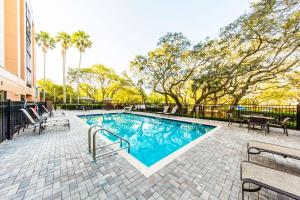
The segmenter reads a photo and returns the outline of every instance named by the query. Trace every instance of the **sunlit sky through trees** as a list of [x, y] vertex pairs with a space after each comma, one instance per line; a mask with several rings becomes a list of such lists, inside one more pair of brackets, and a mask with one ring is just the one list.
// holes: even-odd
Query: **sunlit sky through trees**
[[[159, 38], [169, 32], [181, 32], [194, 43], [209, 37], [213, 38], [217, 36], [221, 28], [233, 21], [249, 9], [252, 0], [228, 0], [224, 1], [216, 0], [189, 0], [185, 1], [179, 0], [153, 0], [149, 1], [145, 0], [112, 0], [108, 1], [98, 0], [32, 0], [33, 13], [36, 26], [36, 33], [41, 30], [46, 31], [55, 36], [58, 31], [65, 31], [71, 34], [75, 31], [82, 30], [91, 36], [93, 43], [92, 48], [86, 51], [82, 59], [82, 67], [87, 67], [97, 63], [103, 64], [114, 69], [118, 73], [129, 69], [129, 62], [138, 54], [144, 54], [155, 47]], [[58, 83], [62, 83], [62, 63], [60, 45], [54, 50], [49, 50], [47, 57], [47, 66], [46, 73], [48, 78]], [[67, 54], [67, 67], [78, 67], [79, 54], [75, 48], [71, 48]], [[43, 56], [40, 48], [37, 46], [37, 79], [41, 79], [43, 75]]]

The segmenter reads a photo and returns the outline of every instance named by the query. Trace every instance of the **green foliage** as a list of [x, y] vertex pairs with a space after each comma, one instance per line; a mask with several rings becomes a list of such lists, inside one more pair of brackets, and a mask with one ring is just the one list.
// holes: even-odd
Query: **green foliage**
[[160, 104], [164, 103], [164, 99], [163, 95], [153, 92], [152, 91], [148, 97], [148, 103], [153, 104]]
[[116, 74], [113, 69], [100, 64], [96, 64], [90, 67], [80, 69], [80, 73], [77, 73], [77, 69], [70, 69], [68, 73], [68, 80], [71, 82], [76, 82], [78, 79], [80, 83], [79, 85], [80, 89], [80, 95], [89, 97], [97, 101], [102, 101], [106, 98], [110, 98], [114, 100], [114, 102], [126, 103], [128, 102], [132, 103], [136, 102], [142, 102], [142, 98], [145, 96], [145, 92], [137, 85], [125, 74], [121, 76]]
[[55, 41], [58, 42], [56, 43], [61, 42], [62, 55], [64, 56], [66, 52], [72, 44], [71, 37], [68, 33], [64, 32], [58, 32], [58, 35], [55, 37]]
[[[236, 105], [242, 102], [250, 102], [254, 104], [275, 103], [296, 103], [300, 101], [299, 67], [300, 63], [300, 0], [259, 0], [252, 4], [250, 12], [244, 14], [228, 25], [221, 29], [219, 36], [213, 39], [207, 39], [193, 46], [187, 38], [181, 33], [168, 33], [159, 39], [156, 47], [145, 55], [138, 55], [131, 61], [130, 66], [133, 78], [126, 74], [118, 74], [111, 68], [99, 64], [80, 69], [82, 55], [87, 48], [91, 48], [92, 44], [87, 34], [82, 31], [77, 31], [71, 36], [61, 32], [56, 40], [62, 42], [62, 50], [68, 50], [70, 42], [76, 46], [80, 53], [79, 65], [77, 69], [70, 69], [68, 73], [68, 80], [72, 83], [77, 83], [79, 87], [78, 96], [87, 96], [99, 102], [106, 98], [112, 98], [114, 102], [131, 103], [176, 103], [181, 109], [187, 104], [195, 104], [193, 111], [200, 104], [227, 104]], [[50, 35], [42, 31], [37, 38], [38, 44], [43, 46], [43, 51], [51, 48]], [[151, 93], [147, 96], [146, 91]]]
[[[46, 79], [45, 86], [46, 96], [46, 100], [48, 100], [54, 102], [54, 100], [55, 98], [57, 102], [63, 102], [63, 89], [62, 85], [56, 84], [52, 81], [48, 79]], [[77, 98], [77, 96], [73, 89], [70, 85], [66, 85], [66, 90], [67, 102], [70, 102], [70, 96], [71, 98], [71, 102], [74, 102]], [[40, 93], [42, 91], [43, 83], [44, 83], [43, 80], [38, 80], [37, 83], [40, 89]], [[55, 93], [55, 97], [54, 99], [54, 95]]]
[[55, 40], [54, 38], [50, 36], [50, 34], [44, 31], [39, 31], [41, 32], [37, 34], [36, 37], [37, 44], [42, 47], [42, 50], [44, 54], [46, 54], [48, 49], [54, 49], [55, 47]]
[[105, 107], [105, 105], [101, 103], [102, 104], [96, 104], [93, 103], [89, 104], [57, 104], [57, 107], [61, 109], [68, 110], [82, 110], [82, 106], [83, 107], [87, 110], [94, 109], [104, 109]]
[[182, 99], [181, 95], [185, 89], [184, 85], [186, 81], [190, 78], [195, 70], [199, 67], [202, 62], [197, 63], [193, 63], [193, 57], [192, 50], [188, 47], [190, 47], [190, 43], [188, 39], [180, 33], [169, 33], [159, 39], [158, 48], [151, 51], [145, 56], [138, 55], [131, 63], [131, 69], [137, 73], [139, 73], [139, 75], [146, 85], [155, 92], [165, 96], [166, 97], [171, 97], [175, 101], [177, 105], [181, 106], [183, 100]]
[[[296, 70], [300, 63], [299, 51], [300, 47], [300, 2], [296, 0], [262, 0], [252, 4], [250, 12], [243, 15], [232, 23], [222, 29], [218, 38], [205, 40], [190, 48], [190, 42], [180, 33], [169, 33], [159, 40], [158, 47], [151, 51], [146, 56], [138, 55], [131, 63], [131, 68], [133, 72], [138, 73], [142, 80], [144, 80], [149, 89], [156, 93], [163, 95], [166, 101], [174, 100], [178, 106], [191, 102], [195, 104], [216, 103], [228, 103], [236, 105], [242, 100], [252, 98], [260, 91], [261, 84], [277, 80], [289, 72]], [[300, 88], [298, 87], [289, 90], [299, 90]], [[289, 80], [283, 80], [287, 83]]]
[[80, 31], [75, 32], [72, 34], [72, 38], [71, 39], [73, 45], [74, 43], [77, 49], [78, 49], [80, 53], [84, 53], [87, 48], [91, 48], [92, 44], [92, 41], [90, 40], [90, 36], [83, 31], [79, 30]]

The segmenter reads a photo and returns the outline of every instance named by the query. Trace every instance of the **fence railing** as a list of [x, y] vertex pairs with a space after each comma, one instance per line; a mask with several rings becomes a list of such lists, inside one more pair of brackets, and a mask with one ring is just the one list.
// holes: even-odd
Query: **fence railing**
[[[189, 117], [208, 119], [225, 121], [228, 120], [228, 112], [231, 112], [235, 118], [239, 118], [241, 115], [262, 114], [262, 115], [274, 118], [277, 120], [282, 121], [286, 117], [290, 117], [291, 119], [288, 126], [289, 128], [296, 129], [300, 130], [300, 105], [241, 105], [234, 107], [230, 105], [187, 105], [183, 106], [182, 110], [177, 113], [177, 115]], [[14, 128], [18, 125], [22, 125], [27, 123], [23, 115], [19, 110], [24, 107], [24, 102], [6, 100], [8, 101], [0, 101], [0, 143], [5, 140], [13, 138], [13, 132]], [[95, 104], [91, 104], [89, 109], [118, 109], [123, 108], [125, 104], [118, 104], [108, 107], [102, 104], [95, 106]], [[164, 105], [160, 104], [161, 105], [147, 105], [146, 112], [153, 112], [162, 111]], [[41, 105], [45, 105], [45, 103], [31, 103], [27, 103], [27, 108], [30, 107], [38, 106], [38, 110], [41, 114], [42, 110]], [[80, 106], [87, 106], [85, 105], [70, 105], [69, 107], [65, 107], [61, 106], [60, 108], [65, 109], [81, 109]]]
[[[217, 120], [226, 121], [228, 120], [228, 112], [232, 113], [234, 118], [240, 118], [241, 115], [245, 115], [258, 114], [266, 116], [271, 117], [281, 122], [286, 116], [291, 118], [287, 127], [300, 130], [300, 105], [241, 105], [233, 107], [232, 105], [226, 104], [213, 104], [215, 105], [207, 104], [204, 105], [184, 105], [182, 109], [175, 114], [177, 115], [189, 117]], [[83, 109], [81, 107], [83, 106], [87, 109], [121, 109], [125, 106], [128, 106], [128, 104], [115, 103], [108, 106], [102, 103], [96, 103], [92, 104], [73, 104], [69, 105], [65, 104], [57, 104], [59, 108], [69, 110]], [[146, 105], [146, 112], [161, 112], [163, 108], [164, 104], [155, 104], [150, 105]], [[169, 105], [172, 107], [173, 105]]]
[[[241, 115], [245, 115], [258, 114], [273, 118], [279, 121], [281, 121], [286, 117], [292, 118], [289, 122], [288, 127], [294, 129], [300, 129], [300, 105], [241, 105], [233, 107], [232, 105], [216, 104], [218, 105], [185, 105], [181, 111], [177, 112], [177, 115], [197, 118], [217, 120], [226, 121], [228, 120], [228, 113], [231, 112], [234, 118], [240, 118]], [[162, 111], [164, 105], [158, 105], [154, 106], [147, 107], [147, 111], [150, 112]]]
[[[12, 139], [13, 135], [14, 128], [19, 125], [23, 125], [27, 123], [26, 119], [23, 115], [20, 109], [25, 107], [24, 106], [25, 102], [19, 101], [15, 101], [8, 100], [4, 101], [0, 101], [0, 143], [7, 139]], [[41, 115], [42, 110], [41, 105], [45, 105], [45, 103], [37, 103], [27, 102], [26, 107], [28, 108], [36, 106], [38, 106], [38, 110]]]

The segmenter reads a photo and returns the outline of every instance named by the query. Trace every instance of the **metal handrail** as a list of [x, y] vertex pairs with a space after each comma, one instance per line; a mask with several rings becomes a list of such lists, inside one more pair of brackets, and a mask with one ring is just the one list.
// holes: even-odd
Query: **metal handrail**
[[[121, 149], [116, 150], [106, 153], [103, 154], [99, 156], [98, 157], [109, 154], [125, 149], [127, 149], [128, 153], [130, 153], [130, 145], [129, 141], [121, 137], [115, 133], [105, 128], [104, 128], [100, 125], [95, 125], [91, 127], [90, 128], [88, 133], [89, 151], [91, 154], [91, 134], [93, 129], [97, 127], [99, 127], [99, 129], [96, 129], [93, 133], [93, 139], [92, 137], [93, 147], [92, 145], [93, 150], [92, 154], [93, 156], [93, 160], [96, 161], [96, 149], [98, 149], [109, 146], [116, 144], [120, 144]], [[104, 145], [97, 148], [96, 147], [96, 134], [100, 131], [105, 131], [114, 136], [120, 139], [120, 141], [109, 144]], [[127, 143], [128, 145], [128, 146], [123, 148], [123, 142]]]
[[[98, 124], [95, 125], [89, 128], [88, 133], [88, 145], [89, 153], [91, 153], [91, 133], [92, 129], [96, 128], [97, 127], [102, 128], [104, 127]], [[97, 131], [99, 131], [98, 129]]]
[[[128, 141], [125, 139], [121, 137], [115, 133], [109, 130], [104, 128], [101, 128], [94, 131], [93, 136], [93, 160], [96, 161], [96, 149], [98, 149], [115, 144], [120, 143], [120, 146], [121, 148], [117, 150], [112, 151], [108, 153], [105, 153], [99, 156], [98, 157], [113, 153], [127, 148], [128, 153], [130, 153], [130, 145], [129, 141]], [[96, 133], [97, 135], [98, 131], [102, 131], [100, 130], [105, 131], [111, 134], [120, 139], [120, 142], [113, 143], [106, 145], [104, 145], [98, 148], [96, 148]], [[122, 141], [126, 142], [128, 145], [127, 147], [123, 148]]]

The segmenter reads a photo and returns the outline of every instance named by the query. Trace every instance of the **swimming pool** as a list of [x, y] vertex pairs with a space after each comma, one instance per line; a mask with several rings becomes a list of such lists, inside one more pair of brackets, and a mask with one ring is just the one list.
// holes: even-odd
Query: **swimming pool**
[[[150, 168], [154, 165], [175, 152], [204, 135], [215, 128], [215, 126], [165, 119], [126, 113], [116, 113], [112, 114], [103, 114], [79, 116], [82, 119], [89, 125], [101, 124], [104, 127], [114, 132], [129, 141], [131, 148], [129, 154], [139, 161], [143, 166]], [[98, 134], [102, 134], [111, 141], [115, 141], [117, 138], [104, 132]]]

